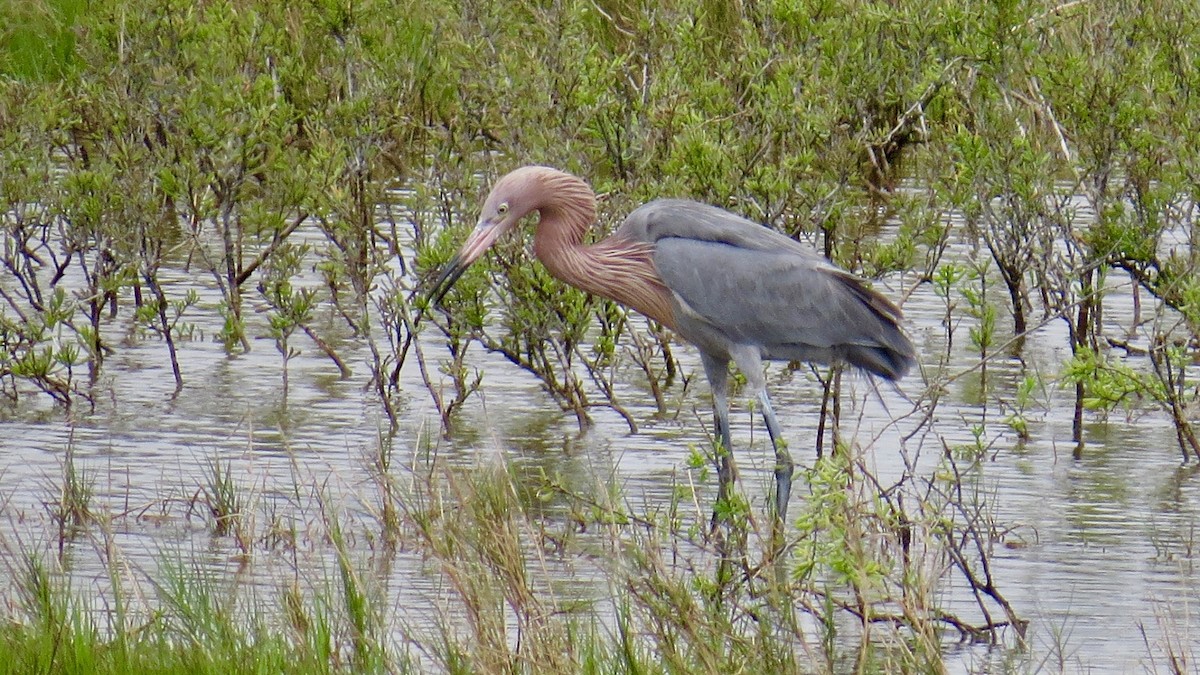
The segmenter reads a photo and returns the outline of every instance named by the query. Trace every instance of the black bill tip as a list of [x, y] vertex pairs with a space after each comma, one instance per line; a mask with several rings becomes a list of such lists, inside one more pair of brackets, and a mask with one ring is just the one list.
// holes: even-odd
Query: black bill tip
[[442, 270], [428, 293], [429, 304], [433, 306], [441, 306], [442, 299], [469, 267], [460, 256], [456, 255]]

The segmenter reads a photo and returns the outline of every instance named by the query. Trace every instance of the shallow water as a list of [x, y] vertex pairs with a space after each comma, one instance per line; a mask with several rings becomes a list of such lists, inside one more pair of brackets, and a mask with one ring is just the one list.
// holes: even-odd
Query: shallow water
[[[185, 386], [176, 396], [165, 345], [153, 339], [127, 339], [105, 363], [95, 412], [65, 414], [34, 394], [0, 413], [4, 421], [1, 509], [7, 524], [0, 553], [7, 557], [24, 548], [57, 546], [45, 507], [58, 483], [66, 447], [95, 481], [95, 508], [136, 517], [116, 519], [112, 539], [131, 578], [151, 575], [170, 551], [226, 580], [249, 575], [269, 587], [302, 576], [332, 579], [333, 555], [325, 542], [304, 537], [320, 518], [317, 495], [296, 493], [295, 485], [322, 485], [342, 514], [367, 520], [376, 498], [368, 467], [386, 421], [368, 383], [370, 352], [362, 342], [338, 340], [338, 351], [355, 372], [348, 380], [303, 336], [294, 337], [287, 397], [281, 385], [281, 358], [270, 339], [256, 338], [251, 353], [230, 356], [210, 338], [220, 328], [219, 294], [210, 287], [190, 317], [207, 338], [178, 343]], [[1064, 324], [1052, 321], [1027, 339], [1021, 357], [1047, 381], [1030, 410], [1030, 441], [1021, 443], [1001, 421], [1021, 373], [1016, 358], [998, 358], [989, 365], [990, 393], [981, 400], [977, 373], [954, 380], [928, 436], [916, 435], [904, 449], [936, 461], [942, 437], [952, 444], [974, 443], [971, 426], [983, 423], [991, 450], [975, 476], [992, 500], [998, 521], [1015, 528], [992, 557], [997, 583], [1020, 615], [1032, 620], [1028, 653], [1012, 646], [947, 645], [953, 672], [981, 671], [1002, 663], [1046, 664], [1052, 669], [1122, 672], [1152, 667], [1146, 640], [1198, 638], [1191, 613], [1200, 594], [1196, 536], [1200, 499], [1200, 475], [1181, 464], [1172, 426], [1164, 416], [1148, 409], [1087, 423], [1087, 448], [1078, 462], [1071, 457], [1071, 394], [1052, 381], [1069, 352]], [[651, 510], [667, 501], [676, 483], [688, 480], [686, 460], [688, 444], [703, 444], [709, 415], [698, 359], [691, 348], [677, 348], [683, 367], [698, 379], [682, 399], [678, 383], [669, 395], [680, 412], [675, 420], [660, 421], [634, 373], [620, 387], [621, 400], [641, 426], [637, 435], [612, 411], [596, 410], [594, 428], [580, 437], [573, 415], [560, 413], [531, 376], [474, 346], [468, 361], [485, 372], [482, 390], [460, 415], [454, 439], [440, 441], [437, 417], [411, 359], [402, 377], [407, 395], [394, 451], [400, 464], [413, 464], [422, 438], [443, 461], [467, 464], [504, 459], [523, 469], [586, 487], [612, 474], [631, 505]], [[228, 461], [252, 499], [300, 534], [293, 554], [255, 554], [248, 566], [229, 537], [215, 537], [198, 496], [207, 461]], [[863, 378], [849, 378], [844, 430], [869, 448], [868, 460], [883, 480], [901, 474], [900, 440], [917, 426], [916, 416], [892, 425], [926, 386], [918, 374], [875, 392]], [[399, 551], [394, 559], [380, 557], [394, 614], [434, 636], [448, 596], [445, 579], [417, 552]], [[820, 391], [812, 377], [774, 366], [768, 371], [778, 413], [799, 464], [811, 465]], [[743, 407], [735, 412], [734, 437], [745, 490], [758, 509], [767, 493], [769, 456], [764, 435]], [[945, 352], [944, 303], [927, 284], [914, 290], [903, 306], [920, 355]], [[91, 535], [68, 545], [66, 558], [76, 586], [104, 594], [109, 574]], [[553, 592], [605, 595], [603, 579], [576, 561], [546, 563]], [[1104, 317], [1113, 334], [1130, 322], [1130, 290], [1111, 279]], [[975, 365], [960, 304], [950, 373]], [[192, 287], [196, 276], [178, 270], [165, 289]], [[888, 294], [896, 298], [914, 282], [904, 277], [888, 279]], [[946, 589], [956, 609], [971, 610], [963, 588]], [[363, 537], [349, 542], [371, 562], [374, 543]], [[338, 319], [328, 315], [316, 327], [321, 334], [338, 333]], [[264, 317], [251, 318], [250, 335], [266, 335]], [[127, 331], [124, 315], [108, 333]], [[431, 340], [427, 357], [440, 353]]]

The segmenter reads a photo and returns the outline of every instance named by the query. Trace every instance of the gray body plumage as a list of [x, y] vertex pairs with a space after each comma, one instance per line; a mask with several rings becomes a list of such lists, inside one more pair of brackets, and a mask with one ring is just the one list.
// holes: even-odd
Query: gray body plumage
[[758, 370], [757, 359], [813, 361], [826, 364], [841, 361], [892, 380], [901, 377], [916, 361], [912, 345], [899, 329], [900, 311], [856, 277], [836, 267], [808, 247], [770, 229], [716, 207], [688, 200], [663, 199], [650, 202], [633, 211], [614, 235], [653, 245], [654, 265], [673, 297], [678, 333], [710, 357], [725, 362], [733, 359], [743, 371]]

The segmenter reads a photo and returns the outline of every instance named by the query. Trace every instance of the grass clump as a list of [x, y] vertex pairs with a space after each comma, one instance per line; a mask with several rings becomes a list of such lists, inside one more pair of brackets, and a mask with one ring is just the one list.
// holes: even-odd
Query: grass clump
[[160, 593], [164, 608], [137, 626], [118, 630], [104, 621], [105, 614], [95, 599], [74, 593], [46, 561], [30, 555], [16, 572], [21, 602], [18, 614], [9, 616], [0, 629], [0, 673], [122, 674], [127, 673], [281, 673], [331, 672], [328, 666], [309, 658], [268, 627], [260, 618], [238, 616], [231, 610], [228, 595], [211, 580], [177, 568], [165, 570]]
[[[339, 586], [332, 581], [305, 594], [296, 583], [283, 585], [276, 595], [260, 603], [251, 589], [240, 587], [237, 577], [218, 573], [176, 553], [162, 556], [156, 573], [143, 582], [102, 595], [70, 588], [63, 569], [35, 554], [27, 554], [7, 570], [15, 578], [17, 606], [0, 628], [0, 673], [52, 672], [57, 673], [358, 673], [419, 672], [403, 658], [393, 659], [381, 651], [364, 649], [363, 627], [358, 606], [367, 596], [348, 584], [341, 587], [342, 609], [337, 609]], [[137, 598], [146, 603], [133, 615], [112, 611], [105, 605], [119, 597]]]

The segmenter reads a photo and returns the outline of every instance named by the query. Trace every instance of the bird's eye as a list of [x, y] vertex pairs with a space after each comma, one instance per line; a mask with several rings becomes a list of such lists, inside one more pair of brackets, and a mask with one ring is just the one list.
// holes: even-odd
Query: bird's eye
[[506, 202], [499, 205], [496, 210], [498, 215], [506, 215], [509, 209], [509, 205]]

